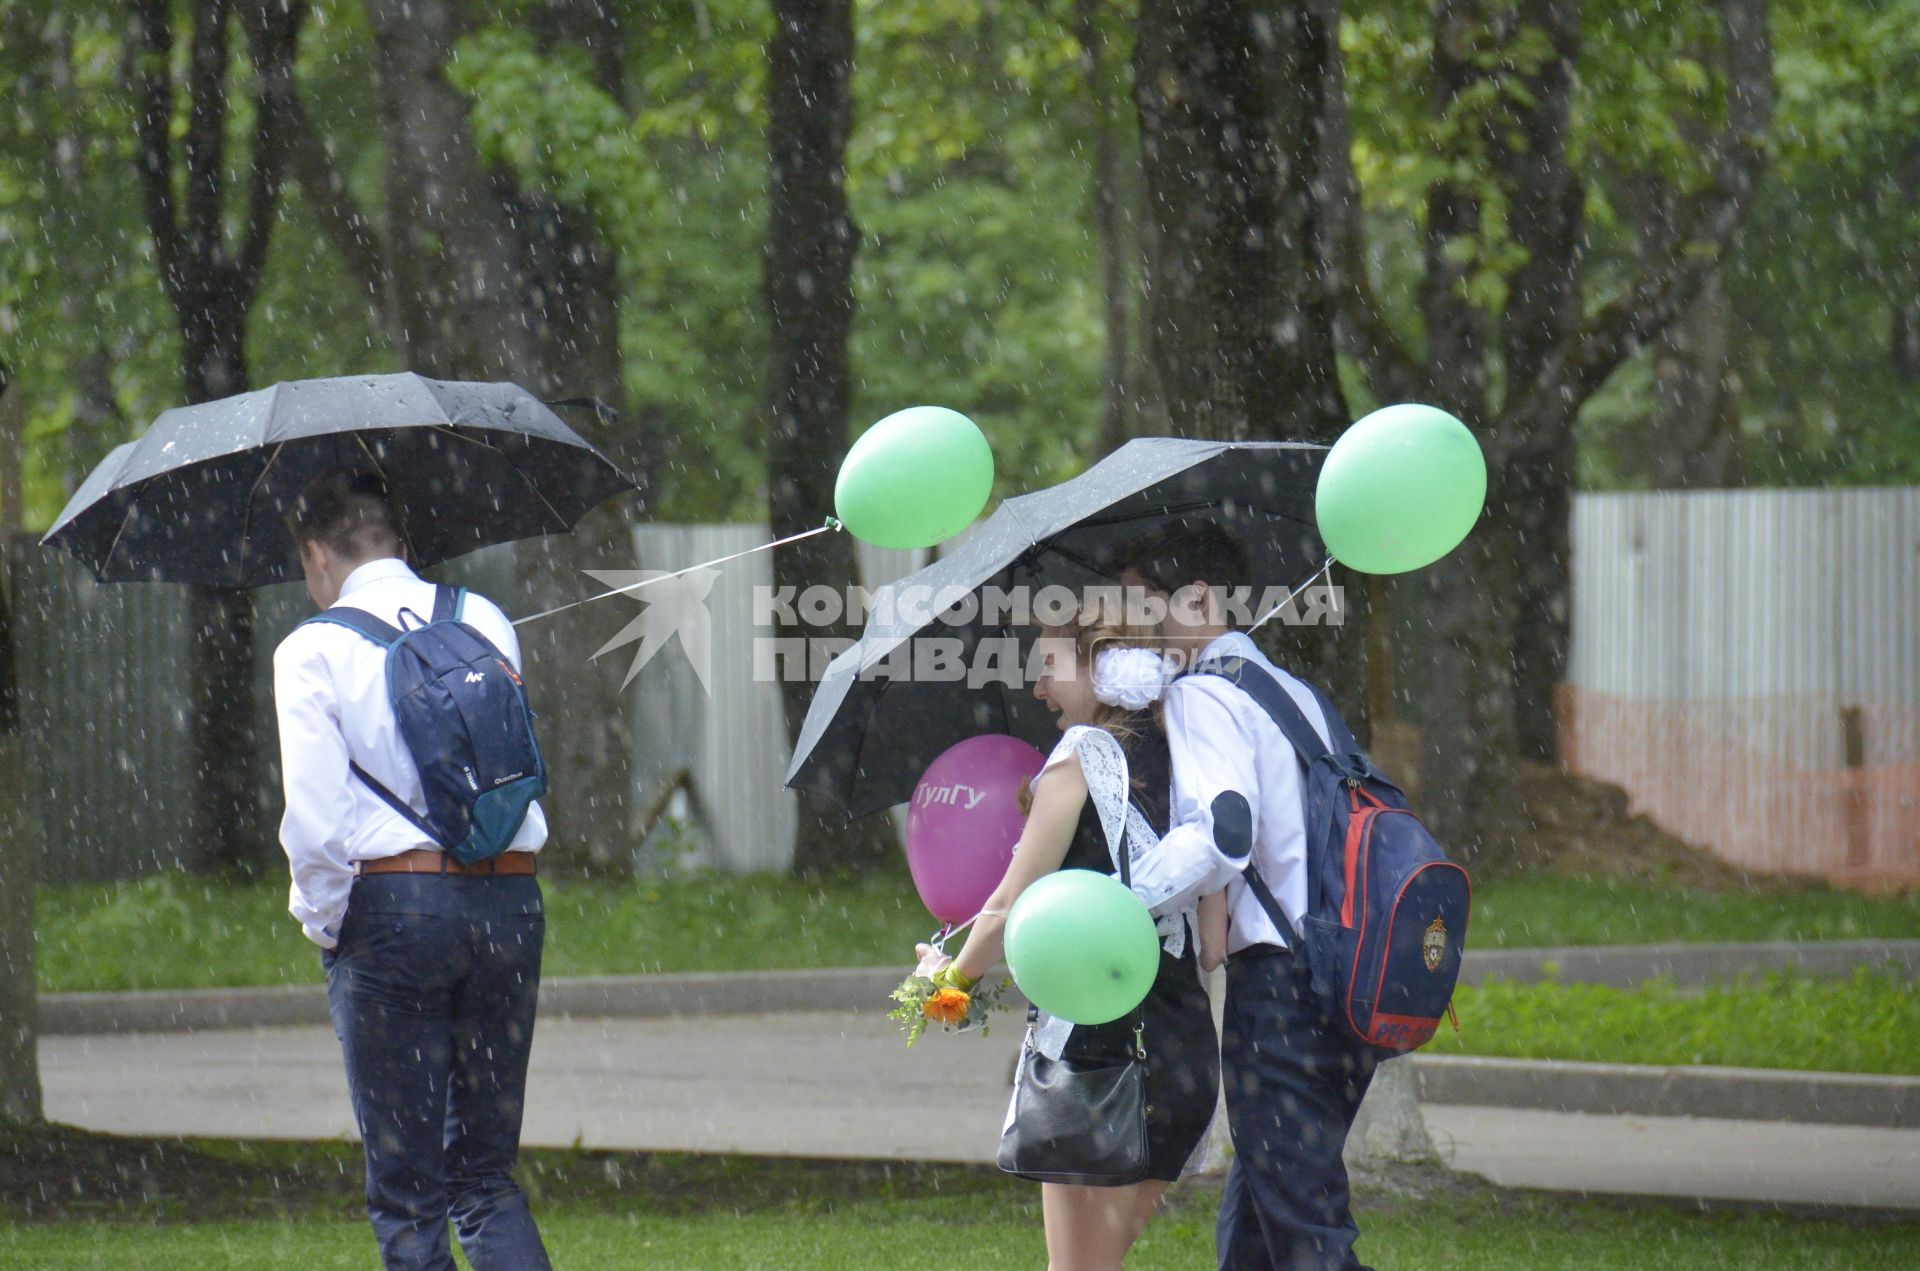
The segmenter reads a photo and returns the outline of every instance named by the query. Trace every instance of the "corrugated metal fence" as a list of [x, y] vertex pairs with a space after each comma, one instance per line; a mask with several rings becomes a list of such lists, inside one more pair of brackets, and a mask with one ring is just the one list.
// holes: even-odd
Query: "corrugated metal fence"
[[1920, 489], [1726, 491], [1588, 495], [1576, 500], [1573, 524], [1573, 646], [1559, 713], [1562, 756], [1577, 771], [1625, 786], [1635, 808], [1678, 835], [1752, 870], [1814, 874], [1857, 885], [1920, 885]]
[[[39, 880], [52, 883], [134, 877], [189, 860], [192, 757], [189, 746], [187, 665], [190, 636], [189, 589], [166, 584], [99, 584], [67, 553], [39, 548], [25, 537], [8, 546], [22, 718], [35, 771], [29, 785], [31, 819], [39, 839]], [[258, 773], [265, 827], [277, 826], [280, 780], [271, 680], [271, 654], [281, 639], [313, 610], [301, 583], [259, 589], [254, 596], [256, 736], [263, 739]], [[445, 581], [498, 592], [512, 575], [511, 555], [497, 548], [474, 554], [440, 572]]]
[[[643, 665], [630, 686], [635, 732], [636, 808], [650, 809], [667, 785], [683, 772], [691, 783], [688, 811], [705, 833], [695, 840], [692, 861], [730, 871], [783, 870], [790, 864], [796, 805], [781, 783], [791, 756], [778, 682], [768, 672], [778, 669], [764, 602], [772, 588], [772, 555], [763, 552], [725, 565], [706, 596], [711, 632], [708, 681], [703, 685], [680, 647], [669, 645]], [[647, 525], [636, 529], [637, 556], [653, 568], [679, 568], [684, 563], [717, 559], [769, 541], [765, 525]], [[870, 588], [901, 578], [929, 561], [928, 551], [899, 551], [858, 545], [858, 564], [863, 583]], [[620, 596], [606, 601], [610, 635], [635, 612], [634, 602]], [[625, 649], [607, 656], [632, 657]]]
[[[1585, 495], [1574, 502], [1573, 658], [1560, 706], [1562, 753], [1576, 770], [1625, 786], [1636, 807], [1681, 836], [1756, 870], [1811, 873], [1860, 884], [1920, 884], [1920, 489]], [[186, 592], [170, 586], [95, 586], [65, 554], [28, 548], [11, 552], [25, 718], [37, 772], [32, 785], [44, 881], [131, 877], [184, 856], [189, 785], [185, 711]], [[635, 813], [657, 807], [671, 782], [684, 779], [686, 808], [706, 832], [692, 840], [695, 860], [732, 871], [785, 868], [794, 807], [779, 783], [789, 757], [778, 684], [768, 677], [756, 589], [771, 587], [771, 559], [764, 553], [725, 566], [705, 599], [713, 633], [706, 686], [676, 644], [659, 651], [635, 676], [625, 698], [635, 735]], [[636, 531], [636, 560], [648, 568], [671, 568], [727, 555], [767, 540], [761, 525], [652, 525]], [[257, 593], [259, 736], [271, 739], [270, 650], [308, 610], [303, 590], [297, 584]], [[506, 595], [514, 564], [510, 547], [459, 561], [448, 579]], [[874, 587], [923, 565], [928, 554], [861, 549], [862, 580]], [[639, 612], [630, 599], [601, 601], [609, 639]], [[264, 745], [264, 807], [277, 809], [277, 755]]]
[[[29, 785], [40, 880], [55, 883], [133, 877], [182, 864], [189, 856], [191, 774], [185, 674], [190, 635], [186, 588], [153, 584], [97, 585], [71, 557], [19, 539], [9, 546], [22, 716], [35, 769]], [[690, 861], [736, 871], [784, 869], [790, 861], [794, 806], [780, 784], [790, 753], [777, 683], [754, 676], [755, 641], [773, 633], [756, 625], [755, 589], [771, 587], [771, 558], [765, 552], [724, 566], [707, 600], [712, 632], [710, 693], [703, 689], [682, 649], [670, 643], [635, 676], [622, 702], [634, 726], [636, 809], [654, 800], [664, 782], [683, 771], [692, 790], [687, 809], [701, 826]], [[255, 591], [256, 693], [264, 825], [272, 831], [281, 805], [271, 688], [273, 647], [312, 610], [301, 583]], [[643, 567], [669, 569], [734, 553], [769, 540], [765, 525], [647, 525], [636, 532], [636, 555]], [[512, 594], [513, 549], [507, 546], [475, 554], [435, 571], [436, 577], [500, 597]], [[872, 587], [924, 565], [927, 555], [860, 546], [860, 567]], [[599, 602], [609, 639], [639, 611], [635, 602], [617, 597]]]

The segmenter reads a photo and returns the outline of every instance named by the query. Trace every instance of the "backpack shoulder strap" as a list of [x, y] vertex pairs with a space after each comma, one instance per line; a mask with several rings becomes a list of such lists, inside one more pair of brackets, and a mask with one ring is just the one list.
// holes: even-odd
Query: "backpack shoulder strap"
[[356, 762], [349, 760], [350, 773], [364, 784], [396, 813], [416, 828], [431, 841], [448, 850], [451, 846], [443, 841], [430, 824], [397, 795], [370, 774]]
[[1242, 878], [1276, 929], [1284, 935], [1290, 949], [1297, 948], [1304, 960], [1305, 944], [1297, 940], [1297, 933], [1292, 923], [1287, 920], [1281, 906], [1255, 865], [1250, 862], [1242, 872]]
[[436, 622], [451, 620], [457, 621], [461, 618], [467, 593], [467, 588], [438, 585], [436, 589], [431, 621]]
[[[1239, 657], [1200, 663], [1190, 674], [1212, 674], [1226, 679], [1244, 692], [1263, 708], [1305, 763], [1310, 765], [1332, 753], [1288, 691], [1273, 677], [1260, 668]], [[1330, 733], [1334, 733], [1333, 720], [1338, 717], [1315, 691], [1328, 720]]]
[[383, 646], [390, 646], [400, 638], [402, 633], [392, 625], [368, 612], [350, 607], [335, 606], [305, 620], [301, 625], [329, 623], [346, 627]]
[[[1292, 745], [1307, 768], [1325, 759], [1345, 776], [1358, 775], [1351, 765], [1363, 763], [1351, 734], [1329, 700], [1315, 686], [1307, 685], [1322, 709], [1330, 737], [1341, 750], [1337, 753], [1323, 741], [1290, 693], [1273, 676], [1242, 658], [1232, 658], [1201, 663], [1190, 674], [1213, 674], [1228, 680], [1255, 700]], [[1241, 876], [1277, 929], [1288, 935], [1288, 944], [1304, 960], [1307, 950], [1256, 866], [1250, 861]], [[1308, 868], [1308, 911], [1313, 910], [1317, 888], [1317, 871]], [[1310, 802], [1311, 790], [1303, 783], [1302, 798]], [[1313, 852], [1312, 833], [1308, 834], [1308, 852]]]

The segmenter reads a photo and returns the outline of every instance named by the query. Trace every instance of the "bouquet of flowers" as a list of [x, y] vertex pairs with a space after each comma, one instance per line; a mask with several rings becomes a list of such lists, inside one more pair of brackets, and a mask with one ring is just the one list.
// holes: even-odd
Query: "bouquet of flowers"
[[889, 995], [898, 1005], [888, 1013], [888, 1018], [898, 1021], [907, 1035], [907, 1044], [910, 1048], [930, 1023], [939, 1023], [946, 1032], [965, 1031], [978, 1027], [985, 1036], [989, 1013], [1001, 1005], [1001, 999], [1012, 981], [1003, 977], [997, 984], [967, 981], [937, 945], [928, 947], [917, 968]]

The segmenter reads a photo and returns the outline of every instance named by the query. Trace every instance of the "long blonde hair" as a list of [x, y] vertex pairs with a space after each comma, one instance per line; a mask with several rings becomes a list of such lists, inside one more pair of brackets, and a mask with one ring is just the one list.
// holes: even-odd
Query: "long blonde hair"
[[[1043, 637], [1067, 637], [1073, 641], [1076, 673], [1091, 677], [1096, 656], [1109, 648], [1139, 648], [1160, 651], [1165, 647], [1158, 626], [1127, 622], [1123, 613], [1099, 604], [1081, 605], [1059, 625], [1042, 628]], [[1098, 701], [1088, 724], [1108, 731], [1124, 746], [1140, 735], [1140, 712]], [[1018, 791], [1017, 802], [1023, 815], [1031, 812], [1033, 782], [1030, 778]], [[1157, 723], [1161, 706], [1157, 700], [1148, 708]]]

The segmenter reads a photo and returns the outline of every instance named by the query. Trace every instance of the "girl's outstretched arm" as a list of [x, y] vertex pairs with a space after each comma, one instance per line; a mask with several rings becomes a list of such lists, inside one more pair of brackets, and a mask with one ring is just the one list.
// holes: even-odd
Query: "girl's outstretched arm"
[[1061, 867], [1089, 793], [1083, 768], [1076, 753], [1046, 769], [1034, 783], [1032, 808], [1005, 875], [982, 909], [954, 961], [955, 969], [969, 980], [979, 980], [1002, 956], [1006, 913], [1029, 885]]

